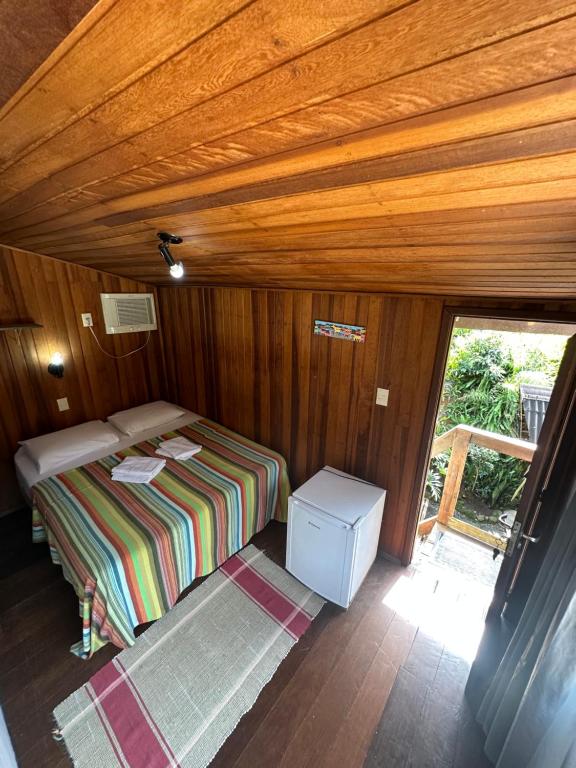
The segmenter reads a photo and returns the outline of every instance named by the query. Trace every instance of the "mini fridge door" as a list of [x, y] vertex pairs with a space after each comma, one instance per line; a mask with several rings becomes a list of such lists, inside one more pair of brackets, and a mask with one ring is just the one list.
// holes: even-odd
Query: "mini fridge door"
[[352, 526], [360, 522], [362, 517], [368, 514], [380, 500], [383, 493], [382, 489], [360, 479], [347, 475], [328, 466], [318, 472], [304, 484], [294, 491], [294, 497], [301, 501], [328, 512], [331, 516], [335, 517]]
[[289, 512], [286, 568], [298, 579], [320, 595], [337, 604], [342, 605], [346, 574], [349, 571], [355, 532], [348, 524], [321, 511], [293, 497], [289, 498]]

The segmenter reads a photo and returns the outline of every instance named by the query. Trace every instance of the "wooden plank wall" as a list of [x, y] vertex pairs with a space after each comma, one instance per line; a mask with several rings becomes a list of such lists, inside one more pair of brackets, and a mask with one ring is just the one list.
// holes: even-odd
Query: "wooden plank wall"
[[[292, 484], [297, 486], [326, 463], [383, 485], [389, 492], [381, 540], [383, 550], [401, 559], [406, 548], [406, 526], [441, 320], [443, 301], [436, 298], [375, 296], [315, 292], [183, 287], [158, 290], [167, 353], [168, 397], [280, 451], [288, 460]], [[313, 319], [335, 320], [368, 326], [365, 345], [312, 335]], [[389, 406], [385, 408], [373, 405], [377, 386], [390, 388]]]
[[[31, 320], [44, 325], [42, 329], [0, 332], [1, 365], [0, 373], [0, 480], [3, 489], [0, 498], [0, 514], [18, 503], [12, 466], [12, 458], [19, 440], [93, 419], [106, 417], [116, 410], [159, 398], [163, 379], [163, 359], [159, 332], [152, 332], [146, 350], [121, 360], [110, 359], [98, 350], [89, 330], [82, 327], [80, 316], [82, 312], [92, 312], [96, 332], [104, 348], [115, 354], [122, 354], [142, 344], [147, 334], [127, 334], [115, 337], [107, 336], [103, 330], [100, 292], [154, 292], [151, 286], [29, 253], [0, 248], [0, 325], [21, 320]], [[53, 378], [47, 371], [49, 356], [59, 350], [65, 358], [65, 373], [62, 379]], [[68, 397], [70, 410], [58, 412], [56, 398]]]
[[[326, 463], [384, 486], [389, 491], [379, 546], [388, 554], [408, 563], [411, 551], [414, 516], [418, 493], [415, 484], [422, 453], [427, 409], [441, 333], [443, 309], [456, 307], [465, 314], [479, 308], [519, 312], [535, 318], [555, 317], [561, 312], [572, 322], [576, 321], [576, 302], [474, 301], [460, 297], [437, 297], [213, 287], [158, 288], [166, 355], [167, 397], [280, 451], [287, 459], [292, 483], [295, 488]], [[367, 326], [365, 345], [312, 335], [313, 319], [324, 319]], [[376, 387], [389, 388], [389, 407], [375, 406]]]

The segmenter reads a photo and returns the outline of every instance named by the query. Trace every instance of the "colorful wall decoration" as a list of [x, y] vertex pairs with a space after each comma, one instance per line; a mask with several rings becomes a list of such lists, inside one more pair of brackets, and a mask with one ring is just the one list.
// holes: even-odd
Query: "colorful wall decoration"
[[355, 342], [364, 343], [366, 336], [366, 327], [346, 324], [320, 320], [314, 320], [314, 334], [334, 338], [347, 340]]

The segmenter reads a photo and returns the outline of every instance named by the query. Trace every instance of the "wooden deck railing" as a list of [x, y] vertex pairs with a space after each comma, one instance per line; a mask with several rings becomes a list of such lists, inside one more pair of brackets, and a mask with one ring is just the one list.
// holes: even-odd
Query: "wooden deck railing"
[[418, 527], [418, 534], [422, 535], [430, 532], [436, 522], [458, 530], [495, 546], [501, 546], [502, 542], [496, 537], [468, 523], [454, 518], [454, 514], [459, 494], [470, 442], [531, 463], [537, 445], [527, 441], [498, 434], [466, 425], [458, 425], [436, 438], [432, 445], [431, 458], [450, 449], [451, 453], [437, 515], [420, 521]]

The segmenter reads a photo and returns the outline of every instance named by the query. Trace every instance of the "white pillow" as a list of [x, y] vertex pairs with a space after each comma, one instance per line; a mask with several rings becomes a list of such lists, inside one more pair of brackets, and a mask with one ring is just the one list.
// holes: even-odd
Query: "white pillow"
[[120, 436], [111, 426], [99, 420], [95, 420], [20, 442], [34, 463], [41, 474], [49, 472], [65, 463], [119, 442]]
[[115, 428], [128, 435], [132, 435], [145, 430], [150, 429], [174, 420], [183, 415], [186, 411], [180, 407], [163, 401], [158, 401], [151, 403], [115, 413], [107, 419]]

